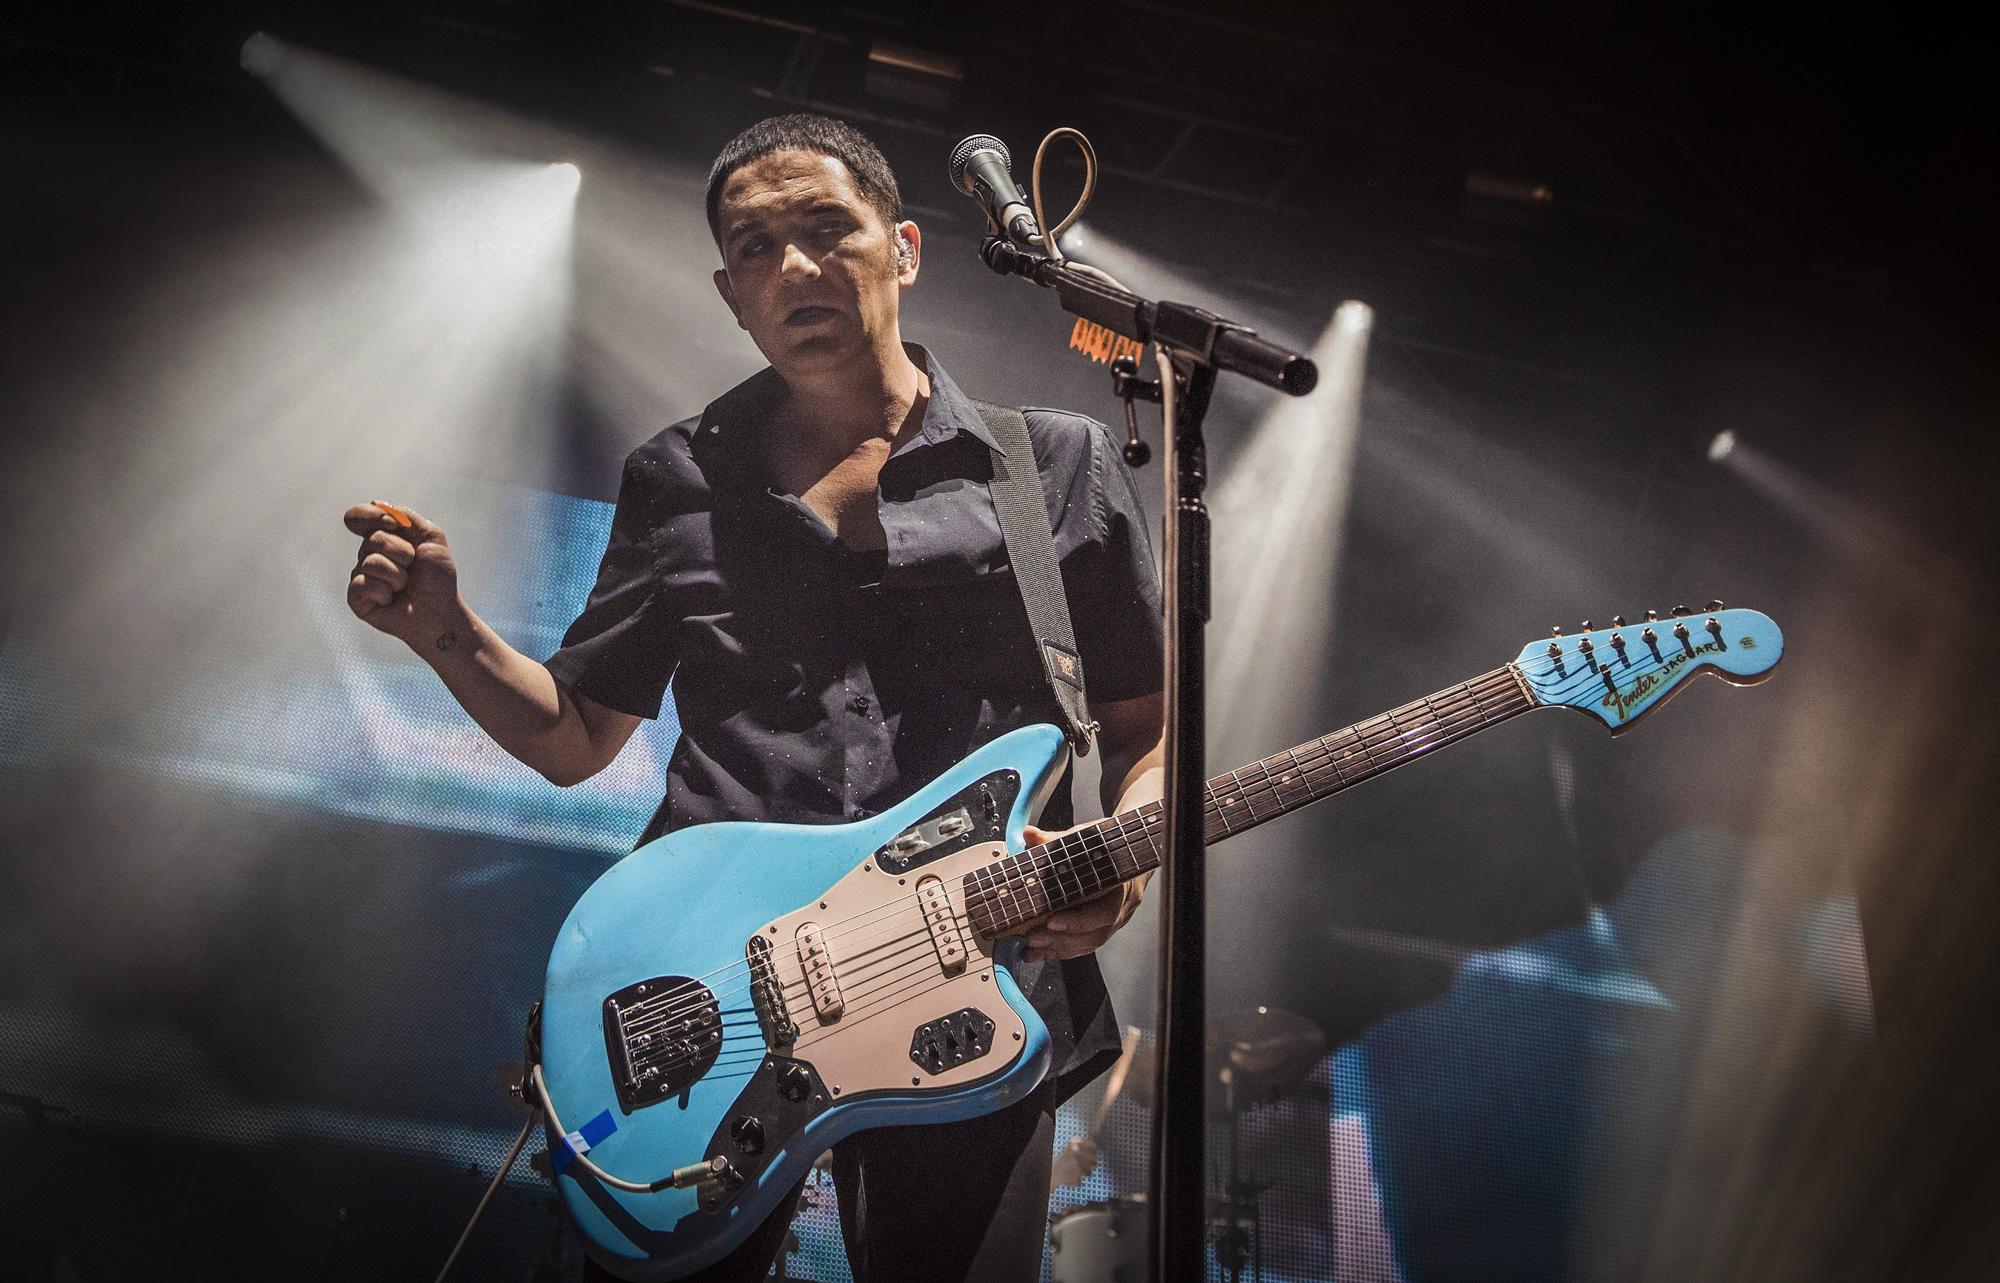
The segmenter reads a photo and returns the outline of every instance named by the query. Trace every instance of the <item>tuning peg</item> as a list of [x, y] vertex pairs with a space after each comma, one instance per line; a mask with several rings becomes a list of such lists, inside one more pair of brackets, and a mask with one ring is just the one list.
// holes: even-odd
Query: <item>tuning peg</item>
[[1585, 632], [1591, 631], [1593, 626], [1592, 621], [1588, 619], [1583, 619], [1580, 624], [1581, 630]]
[[1672, 609], [1671, 614], [1677, 618], [1684, 617], [1694, 613], [1688, 606], [1676, 604]]
[[1564, 636], [1564, 629], [1560, 626], [1554, 626], [1552, 629], [1552, 636], [1559, 639]]
[[1627, 626], [1625, 617], [1621, 614], [1615, 614], [1612, 618], [1613, 627], [1620, 628]]
[[1706, 612], [1711, 612], [1718, 611], [1724, 608], [1724, 603], [1719, 599], [1712, 599], [1702, 608]]
[[1658, 622], [1659, 616], [1657, 611], [1649, 608], [1644, 613], [1647, 622]]

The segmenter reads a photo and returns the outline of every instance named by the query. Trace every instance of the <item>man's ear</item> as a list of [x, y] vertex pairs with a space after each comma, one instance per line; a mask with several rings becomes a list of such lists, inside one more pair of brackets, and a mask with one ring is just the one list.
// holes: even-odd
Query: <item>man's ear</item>
[[734, 298], [732, 284], [725, 269], [719, 268], [714, 271], [712, 278], [719, 295], [728, 307], [740, 328], [744, 328], [740, 311]]
[[895, 239], [895, 257], [899, 284], [906, 288], [914, 283], [921, 260], [921, 234], [917, 224], [912, 221], [905, 220], [892, 228], [892, 235]]

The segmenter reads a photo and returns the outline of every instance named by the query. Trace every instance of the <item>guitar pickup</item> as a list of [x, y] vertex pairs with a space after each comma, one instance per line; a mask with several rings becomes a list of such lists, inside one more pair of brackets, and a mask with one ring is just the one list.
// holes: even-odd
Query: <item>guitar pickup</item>
[[822, 930], [817, 923], [808, 922], [799, 927], [796, 937], [799, 958], [816, 1011], [824, 1022], [839, 1017], [844, 1004], [830, 953]]
[[917, 885], [918, 900], [943, 972], [948, 975], [960, 974], [965, 969], [967, 954], [962, 934], [947, 890], [940, 878], [932, 876], [921, 879]]

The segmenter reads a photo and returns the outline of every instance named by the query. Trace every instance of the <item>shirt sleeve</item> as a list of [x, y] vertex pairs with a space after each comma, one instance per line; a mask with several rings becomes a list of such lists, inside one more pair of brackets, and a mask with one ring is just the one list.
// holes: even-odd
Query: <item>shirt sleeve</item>
[[1086, 440], [1091, 510], [1094, 516], [1092, 536], [1076, 549], [1064, 571], [1073, 627], [1083, 662], [1087, 698], [1107, 702], [1136, 698], [1161, 691], [1164, 684], [1164, 627], [1160, 581], [1149, 534], [1149, 521], [1139, 500], [1134, 480], [1107, 428], [1092, 421]]
[[644, 446], [626, 461], [608, 541], [594, 585], [583, 609], [564, 635], [561, 646], [544, 664], [560, 684], [600, 705], [636, 716], [656, 718], [678, 657], [674, 647], [675, 622], [665, 601], [657, 560], [664, 526], [663, 475], [659, 464]]

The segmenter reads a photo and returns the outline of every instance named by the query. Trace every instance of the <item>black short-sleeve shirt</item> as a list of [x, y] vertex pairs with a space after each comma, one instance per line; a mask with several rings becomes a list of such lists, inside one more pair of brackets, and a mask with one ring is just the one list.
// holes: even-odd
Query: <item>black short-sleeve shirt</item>
[[[1025, 724], [1062, 721], [1036, 651], [987, 486], [995, 444], [972, 404], [928, 352], [911, 348], [933, 385], [921, 428], [895, 449], [879, 473], [879, 513], [888, 546], [875, 554], [853, 552], [798, 498], [775, 490], [762, 472], [762, 434], [785, 389], [768, 369], [642, 445], [627, 458], [607, 549], [588, 603], [546, 665], [563, 685], [605, 707], [655, 717], [670, 679], [682, 733], [668, 765], [665, 798], [641, 839], [719, 819], [831, 824], [872, 815], [901, 801], [985, 742]], [[1116, 702], [1161, 689], [1162, 628], [1158, 582], [1142, 510], [1117, 445], [1103, 425], [1068, 412], [1030, 408], [1025, 413], [1091, 700]], [[1119, 1032], [1093, 958], [1023, 968], [1019, 978], [1055, 1037], [1054, 1070], [1072, 1088], [1115, 1055]], [[1054, 828], [1071, 823], [1067, 774], [1039, 822]]]

